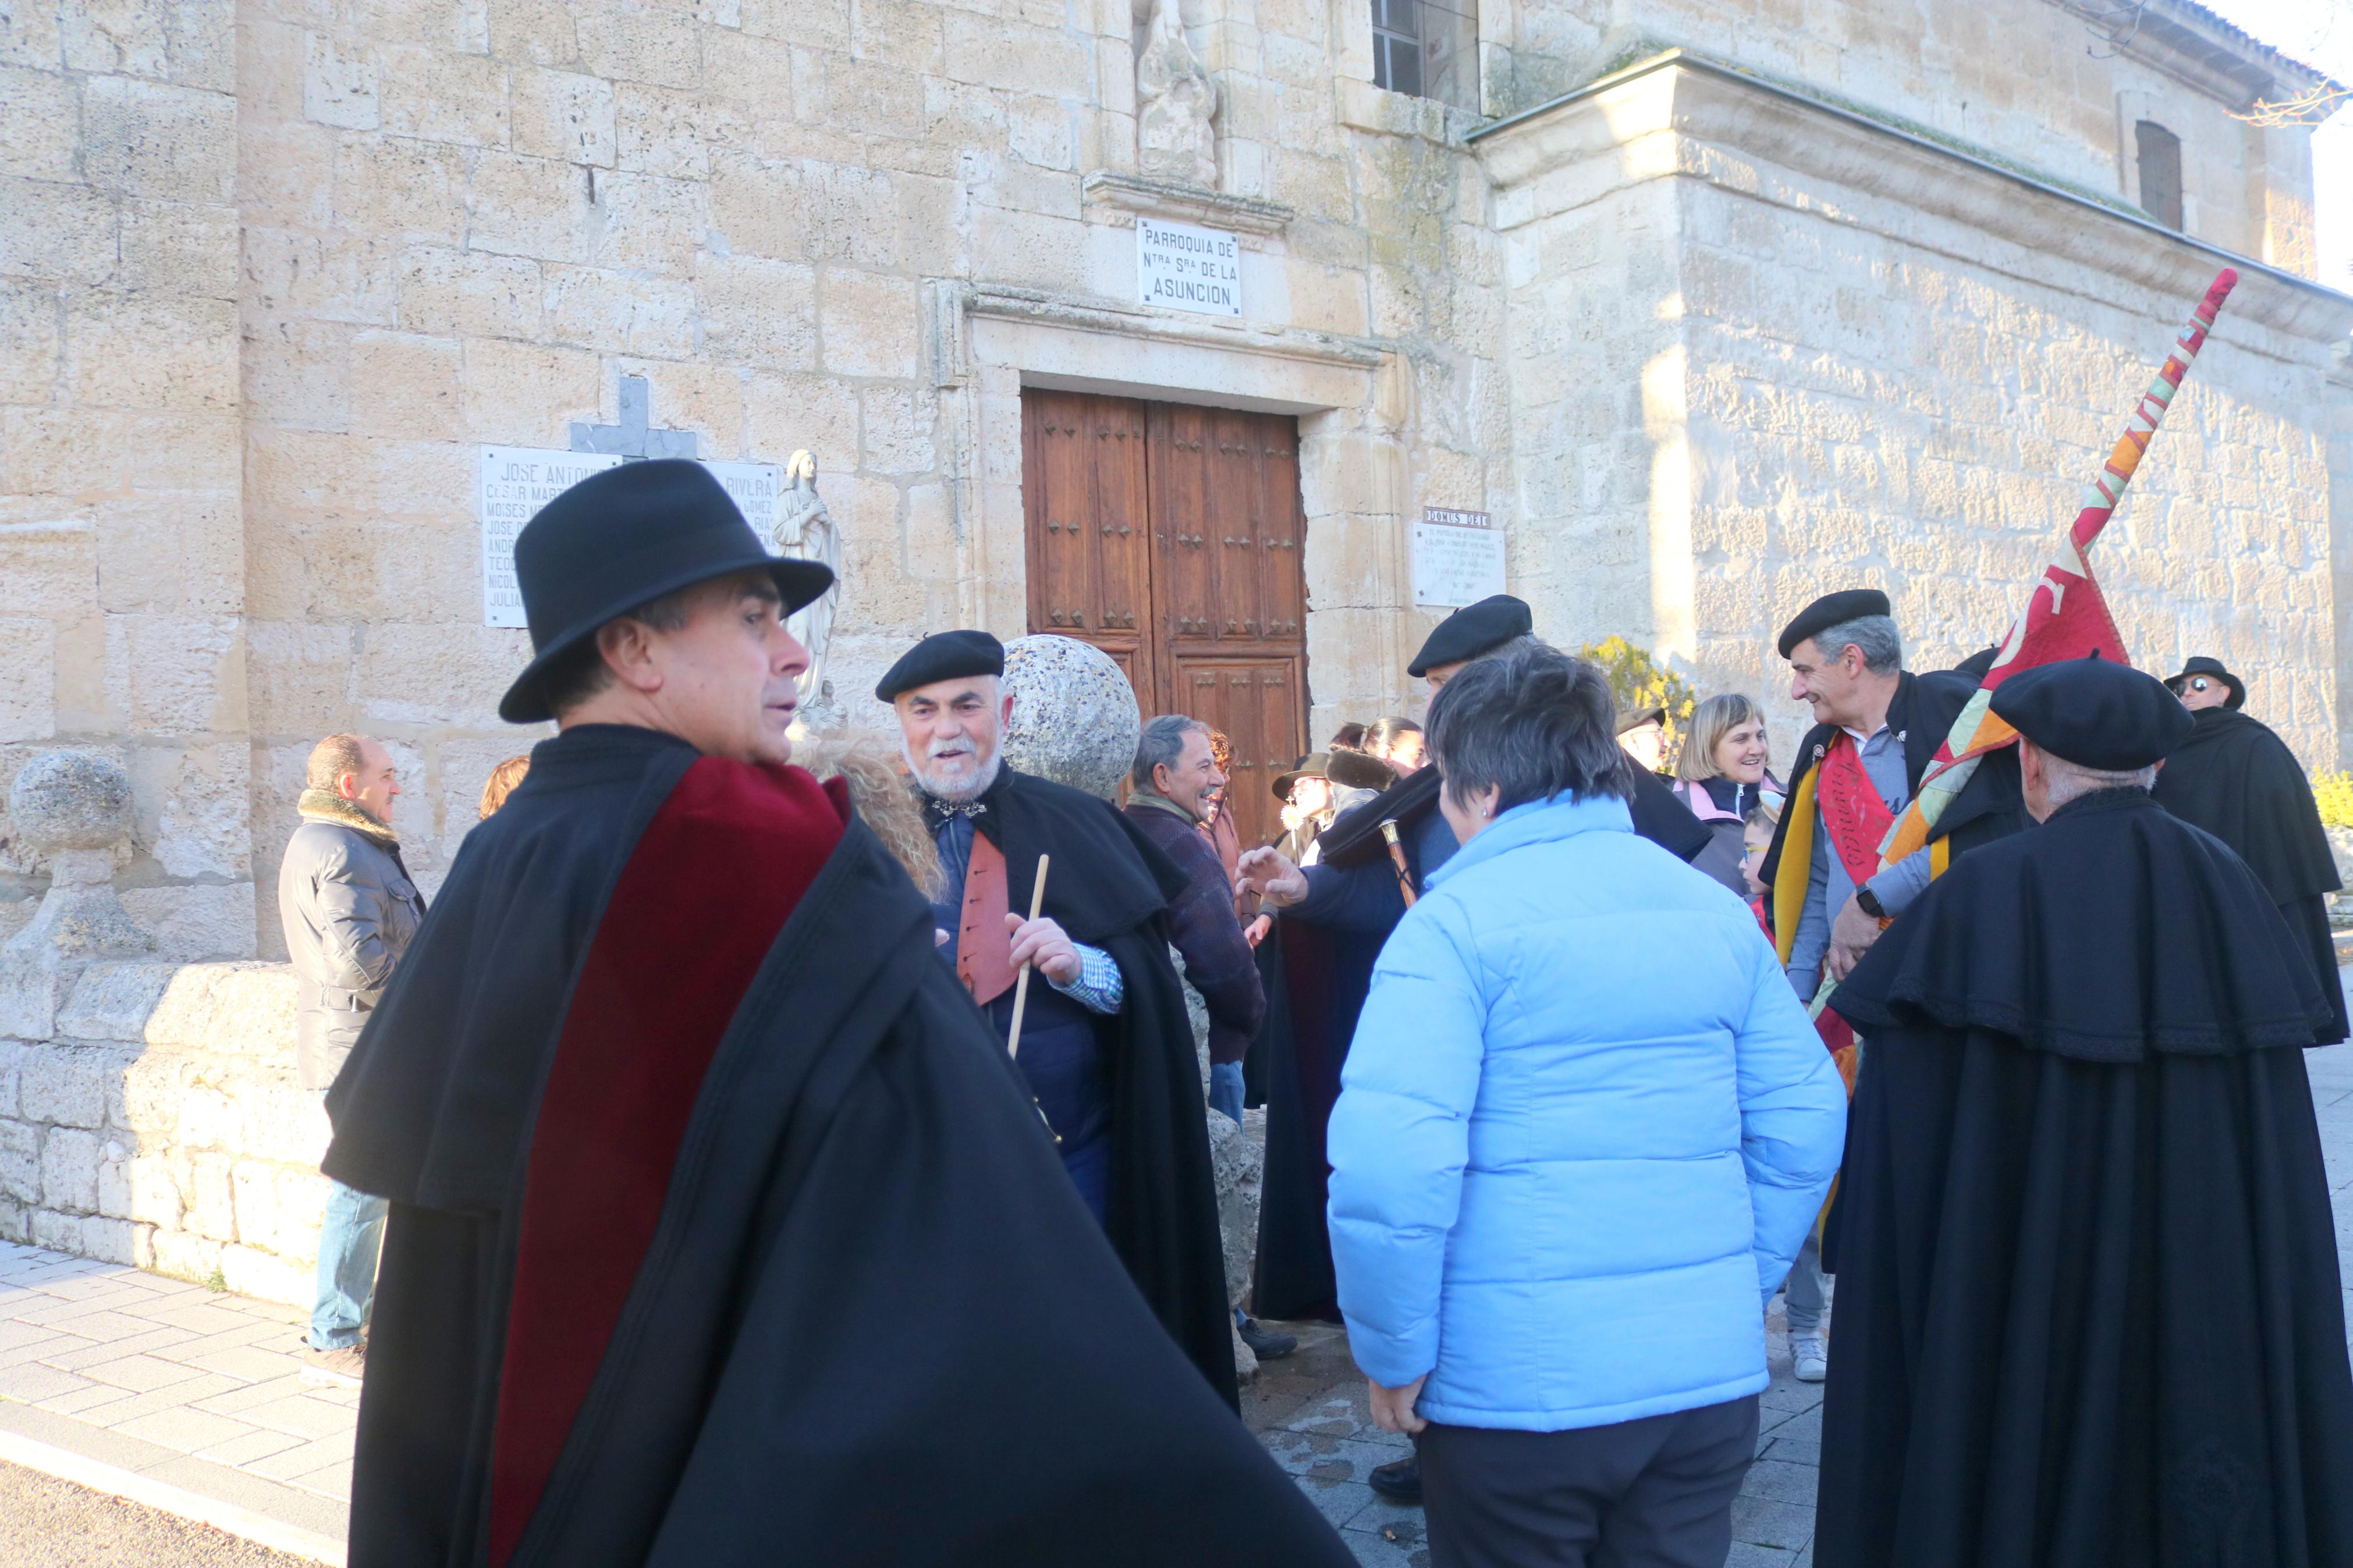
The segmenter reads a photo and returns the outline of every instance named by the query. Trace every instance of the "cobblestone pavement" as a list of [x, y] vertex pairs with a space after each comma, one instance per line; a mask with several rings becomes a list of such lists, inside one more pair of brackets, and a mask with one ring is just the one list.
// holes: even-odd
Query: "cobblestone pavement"
[[[1370, 1492], [1366, 1471], [1410, 1451], [1406, 1440], [1371, 1424], [1363, 1379], [1347, 1357], [1344, 1331], [1329, 1324], [1293, 1323], [1278, 1325], [1303, 1340], [1295, 1356], [1266, 1364], [1257, 1386], [1244, 1393], [1243, 1411], [1250, 1426], [1369, 1568], [1427, 1568], [1422, 1511], [1387, 1503]], [[1771, 1385], [1764, 1394], [1757, 1454], [1734, 1510], [1735, 1542], [1727, 1568], [1810, 1568], [1820, 1419], [1820, 1386], [1798, 1384], [1791, 1375], [1788, 1337], [1778, 1300], [1767, 1323]], [[2341, 1274], [2353, 1284], [2353, 1044], [2306, 1053], [2306, 1062], [2335, 1201]], [[2348, 1289], [2347, 1316], [2353, 1322], [2353, 1289]]]
[[[0, 1243], [0, 1427], [341, 1539], [345, 1527], [356, 1391], [305, 1387], [297, 1357], [302, 1315], [296, 1310], [115, 1266]], [[1294, 1356], [1268, 1364], [1242, 1399], [1247, 1423], [1368, 1566], [1427, 1564], [1422, 1511], [1380, 1500], [1365, 1481], [1370, 1468], [1409, 1451], [1405, 1440], [1374, 1427], [1342, 1330], [1330, 1324], [1282, 1324], [1303, 1341]], [[1810, 1565], [1820, 1391], [1790, 1378], [1787, 1337], [1778, 1310], [1767, 1320], [1772, 1385], [1766, 1394], [1758, 1453], [1736, 1509], [1732, 1568], [1805, 1568]], [[2353, 1045], [2306, 1056], [2337, 1211], [2341, 1268], [2353, 1277]]]

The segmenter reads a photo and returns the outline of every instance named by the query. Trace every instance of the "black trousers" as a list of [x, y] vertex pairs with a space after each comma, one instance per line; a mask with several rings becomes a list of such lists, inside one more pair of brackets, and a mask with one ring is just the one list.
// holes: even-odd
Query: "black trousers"
[[1754, 1453], [1758, 1429], [1758, 1399], [1753, 1395], [1718, 1405], [1604, 1426], [1548, 1433], [1430, 1425], [1418, 1436], [1432, 1568], [1723, 1568], [1731, 1544], [1730, 1510]]

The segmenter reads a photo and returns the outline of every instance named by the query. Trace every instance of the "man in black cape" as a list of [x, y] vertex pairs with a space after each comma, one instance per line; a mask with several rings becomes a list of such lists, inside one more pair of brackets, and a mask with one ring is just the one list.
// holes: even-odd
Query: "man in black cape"
[[1840, 1337], [1829, 1368], [1814, 1560], [1822, 1568], [2091, 1568], [2146, 1564], [2353, 1564], [2353, 1396], [2328, 1189], [2302, 1050], [2341, 1037], [2331, 1008], [2259, 879], [2220, 840], [2169, 816], [2147, 793], [2153, 768], [2192, 725], [2154, 678], [2095, 658], [2030, 668], [1997, 687], [1992, 710], [2019, 730], [2022, 790], [2037, 826], [1959, 859], [1858, 963], [1833, 1002], [1868, 1038], [1842, 1173]]
[[[1261, 1317], [1338, 1316], [1326, 1219], [1328, 1165], [1324, 1137], [1378, 952], [1407, 910], [1406, 893], [1450, 859], [1459, 844], [1438, 807], [1441, 779], [1438, 768], [1427, 765], [1338, 816], [1319, 838], [1320, 863], [1301, 868], [1270, 847], [1244, 854], [1237, 873], [1279, 916], [1287, 1006], [1269, 1014], [1289, 1018], [1288, 1039], [1271, 1039], [1266, 1156], [1251, 1307]], [[1472, 661], [1534, 644], [1532, 611], [1523, 600], [1503, 594], [1452, 613], [1434, 629], [1408, 669], [1434, 693]], [[1628, 761], [1633, 828], [1687, 862], [1710, 843], [1708, 832], [1659, 777]], [[1393, 1500], [1419, 1500], [1419, 1458], [1410, 1458], [1375, 1468], [1369, 1484]], [[1393, 826], [1404, 867], [1400, 871], [1384, 829]]]
[[[940, 852], [945, 885], [934, 907], [941, 968], [962, 983], [1004, 1042], [1010, 1029], [1019, 969], [1032, 963], [1017, 1060], [1075, 1188], [1166, 1331], [1229, 1405], [1238, 1405], [1233, 1340], [1198, 1058], [1180, 984], [1169, 955], [1167, 907], [1187, 889], [1185, 875], [1108, 801], [1002, 765], [1001, 738], [1014, 699], [1002, 690], [1003, 646], [987, 632], [959, 629], [923, 638], [885, 673], [875, 692], [898, 713], [906, 761]], [[1041, 917], [1028, 919], [1040, 855], [1050, 858]]]
[[2342, 885], [2308, 780], [2285, 743], [2268, 727], [2243, 712], [2245, 685], [2216, 659], [2192, 657], [2166, 684], [2191, 713], [2194, 729], [2167, 760], [2152, 794], [2172, 814], [2221, 838], [2254, 870], [2312, 961], [2324, 991], [2336, 1004], [2337, 1028], [2348, 1028], [2327, 914], [2327, 896]]
[[329, 1174], [392, 1201], [354, 1455], [350, 1554], [354, 1568], [866, 1563], [1346, 1563], [1345, 1549], [1159, 1331], [1065, 1178], [1019, 1074], [932, 952], [932, 911], [839, 787], [786, 765], [800, 650], [781, 618], [831, 581], [825, 567], [772, 557], [700, 464], [659, 460], [613, 468], [557, 497], [520, 535], [515, 562], [537, 655], [500, 706], [511, 722], [559, 721], [504, 809], [467, 837], [434, 910], [332, 1091]]

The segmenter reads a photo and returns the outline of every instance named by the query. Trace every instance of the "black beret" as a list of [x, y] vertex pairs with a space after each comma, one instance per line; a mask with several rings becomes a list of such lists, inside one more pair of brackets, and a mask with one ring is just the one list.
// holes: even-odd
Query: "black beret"
[[1430, 668], [1463, 662], [1481, 657], [1512, 639], [1532, 633], [1533, 614], [1525, 601], [1510, 595], [1497, 595], [1453, 612], [1434, 629], [1406, 671], [1412, 678], [1423, 677]]
[[2122, 663], [2104, 659], [2096, 654], [2088, 658], [2052, 662], [2011, 675], [1994, 689], [1991, 710], [2040, 748], [2079, 766], [2107, 772], [2131, 772], [2158, 763], [2189, 735], [2195, 724], [2189, 713], [2158, 679]]
[[886, 672], [875, 689], [876, 698], [888, 703], [905, 691], [939, 681], [977, 675], [1002, 676], [1005, 664], [1005, 649], [997, 638], [983, 631], [965, 629], [936, 633], [919, 641]]
[[2246, 693], [2243, 682], [2218, 660], [2203, 656], [2189, 658], [2180, 672], [2166, 679], [2164, 684], [2179, 697], [2186, 683], [2191, 677], [2205, 676], [2219, 680], [2230, 692], [2223, 705], [2226, 710], [2236, 710], [2243, 706]]
[[1777, 646], [1781, 658], [1788, 658], [1796, 646], [1825, 629], [1867, 616], [1885, 616], [1893, 614], [1886, 594], [1875, 589], [1852, 589], [1824, 595], [1807, 606], [1783, 628]]

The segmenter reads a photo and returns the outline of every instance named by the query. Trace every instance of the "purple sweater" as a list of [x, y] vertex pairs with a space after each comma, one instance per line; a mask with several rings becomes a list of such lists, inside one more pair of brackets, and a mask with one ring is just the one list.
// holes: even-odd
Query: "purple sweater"
[[1214, 847], [1187, 816], [1154, 798], [1138, 797], [1124, 807], [1125, 816], [1187, 876], [1187, 889], [1171, 905], [1171, 941], [1185, 961], [1185, 978], [1202, 995], [1209, 1016], [1208, 1048], [1212, 1063], [1240, 1062], [1262, 1019], [1264, 998], [1253, 955], [1236, 917], [1233, 890]]

